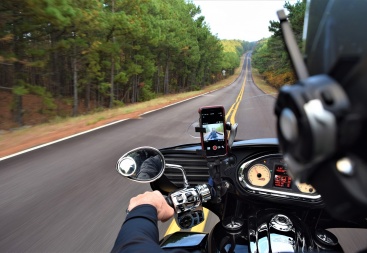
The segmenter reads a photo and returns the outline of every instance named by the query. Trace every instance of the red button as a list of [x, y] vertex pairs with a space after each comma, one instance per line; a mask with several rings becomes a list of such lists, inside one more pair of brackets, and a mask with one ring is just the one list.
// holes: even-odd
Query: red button
[[213, 148], [213, 150], [217, 150], [217, 146], [214, 145]]

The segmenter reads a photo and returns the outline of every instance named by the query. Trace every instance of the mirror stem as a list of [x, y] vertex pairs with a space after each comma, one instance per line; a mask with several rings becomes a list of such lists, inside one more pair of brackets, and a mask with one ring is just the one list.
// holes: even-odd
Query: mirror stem
[[184, 182], [183, 181], [184, 187], [185, 188], [189, 187], [188, 181], [187, 180], [185, 171], [182, 166], [173, 164], [167, 164], [166, 162], [166, 168], [175, 169], [181, 170], [182, 174], [183, 174], [183, 178]]

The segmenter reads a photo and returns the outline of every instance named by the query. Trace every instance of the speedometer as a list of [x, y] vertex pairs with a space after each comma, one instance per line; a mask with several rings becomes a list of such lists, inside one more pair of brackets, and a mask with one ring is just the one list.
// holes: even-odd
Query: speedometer
[[271, 178], [271, 173], [268, 167], [264, 165], [260, 164], [256, 164], [252, 166], [248, 171], [247, 177], [250, 183], [255, 186], [264, 186], [268, 184]]

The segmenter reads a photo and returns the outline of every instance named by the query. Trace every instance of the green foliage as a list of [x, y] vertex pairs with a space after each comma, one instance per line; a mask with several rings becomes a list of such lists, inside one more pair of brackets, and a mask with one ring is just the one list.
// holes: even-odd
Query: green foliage
[[29, 91], [25, 85], [20, 85], [13, 87], [12, 91], [13, 93], [14, 94], [20, 96], [21, 96], [25, 95], [29, 93]]
[[[199, 7], [190, 1], [182, 0], [104, 0], [2, 0], [2, 17], [0, 21], [0, 61], [3, 65], [14, 64], [5, 80], [4, 86], [12, 88], [15, 95], [21, 96], [32, 92], [42, 97], [45, 110], [54, 110], [52, 97], [77, 100], [73, 104], [78, 104], [77, 97], [87, 102], [86, 106], [104, 107], [114, 105], [118, 101], [125, 103], [148, 100], [160, 94], [200, 89], [206, 85], [222, 78], [223, 68], [230, 75], [239, 64], [240, 57], [244, 52], [252, 48], [252, 43], [238, 40], [228, 41], [221, 41], [211, 32]], [[73, 85], [77, 87], [77, 94], [74, 93]]]
[[98, 87], [98, 91], [105, 95], [109, 95], [109, 91], [111, 86], [111, 84], [106, 82], [103, 82], [99, 84]]
[[240, 57], [244, 54], [245, 50], [248, 50], [251, 43], [247, 42], [248, 41], [232, 40], [222, 40], [221, 43], [223, 47], [222, 62], [222, 66], [221, 64], [222, 69], [227, 71], [228, 74], [233, 74], [235, 68], [239, 67], [240, 63]]
[[[286, 50], [281, 31], [280, 24], [278, 21], [270, 21], [269, 30], [273, 34], [270, 38], [259, 41], [256, 46], [253, 52], [253, 58], [252, 62], [255, 68], [259, 69], [259, 73], [263, 75], [268, 83], [279, 89], [282, 85], [296, 82], [296, 77], [288, 54]], [[288, 17], [294, 32], [295, 37], [298, 44], [301, 48], [302, 42], [303, 25], [306, 5], [305, 1], [299, 1], [292, 5], [287, 1], [284, 6], [289, 12]]]
[[42, 98], [43, 106], [46, 108], [42, 108], [43, 112], [47, 111], [50, 112], [56, 109], [57, 107], [54, 101], [54, 99], [51, 93], [47, 91], [45, 87], [36, 86], [28, 85], [28, 88], [30, 93], [41, 97]]
[[202, 89], [201, 88], [199, 85], [191, 85], [190, 90], [194, 91], [198, 91]]
[[126, 73], [125, 72], [121, 72], [117, 74], [114, 78], [115, 82], [118, 83], [124, 84], [128, 81], [128, 77]]
[[147, 83], [143, 83], [145, 84], [141, 84], [141, 90], [140, 88], [141, 93], [139, 98], [139, 102], [146, 101], [156, 98], [156, 95], [152, 90], [151, 84]]
[[113, 103], [115, 107], [123, 107], [125, 105], [122, 101], [116, 100], [114, 100]]
[[47, 113], [52, 114], [52, 113], [56, 108], [57, 107], [54, 101], [52, 94], [46, 90], [46, 88], [39, 86], [34, 86], [26, 83], [22, 81], [18, 81], [19, 85], [14, 87], [12, 90], [13, 94], [14, 94], [21, 97], [28, 94], [32, 94], [41, 97], [43, 106], [40, 110], [43, 113]]

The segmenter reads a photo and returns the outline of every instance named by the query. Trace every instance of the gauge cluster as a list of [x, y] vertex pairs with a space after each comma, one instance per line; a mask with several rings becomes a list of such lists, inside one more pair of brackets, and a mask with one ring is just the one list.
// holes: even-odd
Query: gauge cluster
[[240, 167], [238, 171], [238, 177], [241, 187], [248, 193], [262, 196], [267, 195], [272, 195], [280, 197], [286, 197], [305, 200], [319, 200], [322, 198], [311, 185], [297, 182], [290, 177], [288, 173], [288, 167], [281, 155], [268, 155], [245, 162]]

